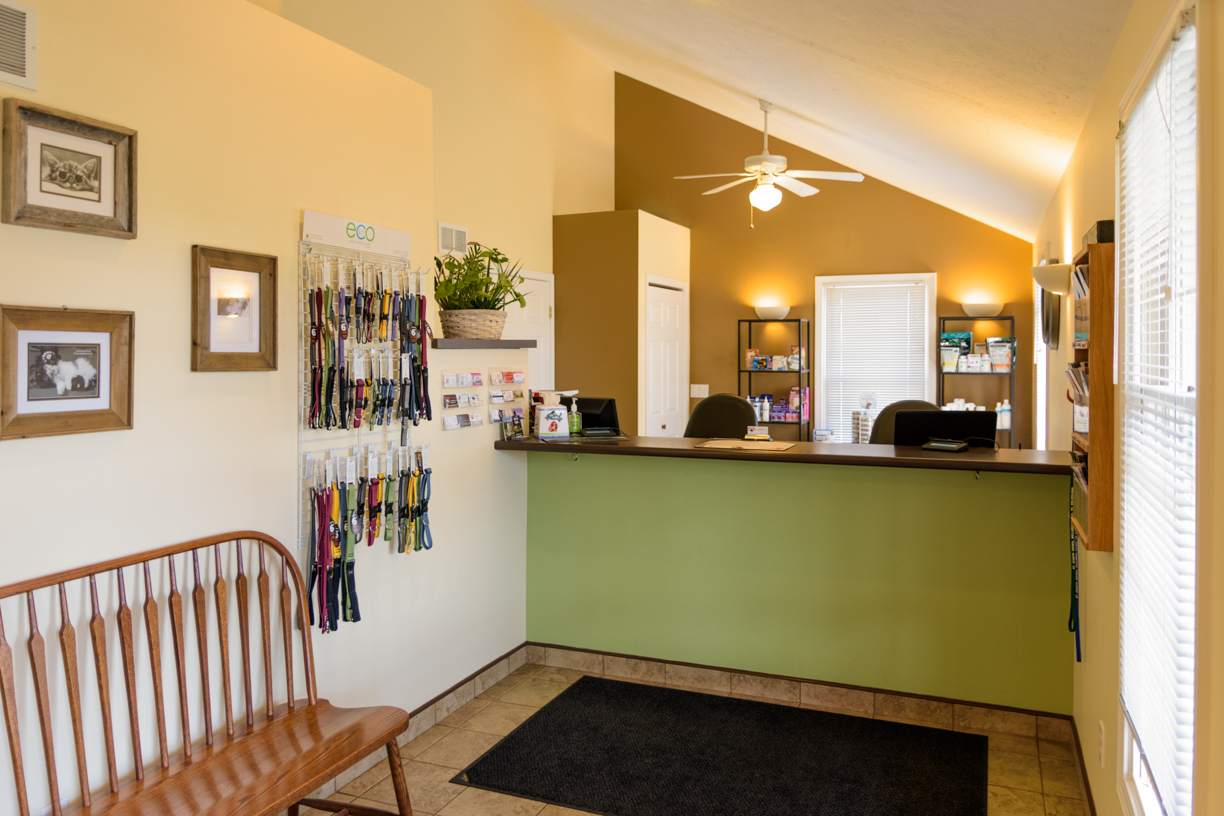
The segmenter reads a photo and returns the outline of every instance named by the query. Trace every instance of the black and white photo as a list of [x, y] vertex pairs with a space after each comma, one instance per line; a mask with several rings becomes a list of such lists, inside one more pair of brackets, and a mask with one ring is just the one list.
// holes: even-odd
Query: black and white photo
[[251, 299], [249, 296], [243, 297], [223, 297], [219, 296], [217, 299], [217, 315], [221, 317], [233, 317], [237, 318], [246, 317], [249, 311]]
[[93, 399], [99, 396], [99, 374], [101, 366], [101, 349], [99, 344], [60, 344], [30, 343], [26, 348], [28, 369], [26, 398], [30, 402], [50, 400]]

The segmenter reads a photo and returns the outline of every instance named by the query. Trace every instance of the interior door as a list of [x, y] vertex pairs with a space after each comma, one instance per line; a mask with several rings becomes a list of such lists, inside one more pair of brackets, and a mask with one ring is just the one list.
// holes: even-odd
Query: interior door
[[530, 388], [534, 390], [551, 390], [555, 388], [555, 342], [553, 310], [554, 302], [553, 275], [523, 270], [524, 284], [522, 288], [527, 305], [522, 309], [513, 303], [506, 308], [507, 317], [503, 334], [503, 339], [535, 339], [538, 347], [528, 350], [528, 368], [527, 377]]
[[687, 399], [685, 393], [683, 357], [685, 332], [684, 293], [675, 289], [652, 284], [647, 286], [647, 350], [646, 395], [647, 415], [646, 432], [648, 436], [682, 437], [686, 418]]

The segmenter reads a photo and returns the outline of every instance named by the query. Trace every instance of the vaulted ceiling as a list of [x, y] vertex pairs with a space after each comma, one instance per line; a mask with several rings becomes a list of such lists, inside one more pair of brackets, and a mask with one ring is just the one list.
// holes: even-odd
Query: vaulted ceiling
[[[771, 133], [826, 157], [1031, 241], [1071, 154], [1132, 0], [738, 0], [525, 0], [615, 70], [757, 128], [762, 124], [757, 98], [766, 98], [779, 108], [770, 118]], [[723, 168], [675, 167], [675, 173], [721, 172]], [[726, 171], [736, 170], [744, 157], [728, 155]]]

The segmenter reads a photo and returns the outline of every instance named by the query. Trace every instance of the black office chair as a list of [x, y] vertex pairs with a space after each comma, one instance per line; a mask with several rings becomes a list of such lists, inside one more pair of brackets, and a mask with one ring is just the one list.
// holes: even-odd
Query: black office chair
[[702, 400], [694, 409], [687, 424], [684, 434], [684, 438], [725, 438], [742, 439], [746, 434], [749, 426], [757, 424], [755, 411], [751, 403], [739, 396], [724, 393], [713, 395]]
[[903, 400], [891, 404], [882, 409], [873, 425], [870, 437], [870, 444], [894, 444], [895, 432], [895, 416], [898, 411], [939, 411], [939, 407], [926, 401], [916, 400]]

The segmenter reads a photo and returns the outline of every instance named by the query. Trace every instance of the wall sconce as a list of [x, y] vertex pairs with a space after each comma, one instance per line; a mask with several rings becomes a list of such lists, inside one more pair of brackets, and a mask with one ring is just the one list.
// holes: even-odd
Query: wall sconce
[[1072, 289], [1070, 281], [1073, 265], [1053, 263], [1031, 267], [1034, 280], [1046, 291], [1058, 295], [1068, 295]]
[[780, 320], [786, 318], [790, 308], [789, 306], [756, 306], [754, 309], [759, 319], [766, 320]]
[[1005, 304], [1001, 303], [963, 303], [962, 307], [966, 315], [972, 317], [985, 318], [998, 316], [1002, 311]]

